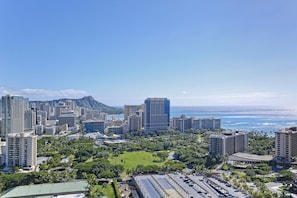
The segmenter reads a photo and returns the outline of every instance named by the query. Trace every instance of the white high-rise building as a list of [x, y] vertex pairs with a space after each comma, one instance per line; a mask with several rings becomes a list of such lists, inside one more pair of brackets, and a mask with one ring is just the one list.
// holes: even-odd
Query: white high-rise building
[[145, 109], [145, 117], [144, 130], [147, 132], [157, 131], [164, 130], [168, 130], [170, 122], [170, 101], [166, 98], [147, 98], [144, 103]]
[[26, 108], [27, 110], [28, 106], [28, 100], [21, 96], [17, 96], [7, 95], [2, 97], [2, 121], [3, 119], [2, 128], [2, 137], [4, 137], [8, 134], [13, 133], [19, 133], [24, 131], [24, 113]]
[[37, 165], [37, 137], [38, 136], [34, 135], [34, 130], [18, 133], [11, 133], [6, 135], [6, 158], [5, 163], [7, 168], [12, 168], [16, 166], [23, 167], [31, 169], [35, 169]]

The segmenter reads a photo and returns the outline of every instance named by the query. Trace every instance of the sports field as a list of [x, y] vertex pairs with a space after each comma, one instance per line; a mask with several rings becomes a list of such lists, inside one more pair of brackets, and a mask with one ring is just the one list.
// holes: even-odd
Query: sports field
[[126, 152], [122, 154], [117, 157], [110, 157], [109, 160], [112, 164], [122, 164], [125, 170], [135, 168], [140, 164], [144, 166], [151, 165], [156, 165], [160, 166], [164, 164], [164, 162], [159, 162], [160, 158], [158, 157], [153, 156], [154, 152], [139, 151], [135, 152]]

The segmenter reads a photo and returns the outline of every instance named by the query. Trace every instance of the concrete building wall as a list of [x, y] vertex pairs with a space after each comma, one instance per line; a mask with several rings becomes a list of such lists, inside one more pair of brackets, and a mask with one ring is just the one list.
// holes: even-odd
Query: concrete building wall
[[196, 119], [193, 119], [192, 122], [192, 127], [194, 130], [201, 129], [220, 129], [221, 127], [221, 119], [211, 118], [200, 118]]
[[25, 109], [24, 122], [24, 128], [25, 130], [30, 129], [34, 129], [36, 125], [36, 115], [35, 111], [31, 109], [27, 109], [26, 111]]
[[7, 135], [6, 138], [6, 165], [8, 168], [12, 168], [16, 166], [25, 167], [35, 168], [37, 165], [37, 137], [38, 136], [34, 135], [34, 130], [30, 131], [21, 133], [12, 133]]
[[226, 153], [225, 148], [225, 140], [223, 136], [211, 135], [210, 137], [210, 141], [209, 152], [213, 154], [219, 154], [224, 155]]
[[182, 132], [186, 132], [185, 131], [192, 128], [192, 119], [190, 118], [182, 117], [176, 120], [176, 129]]
[[224, 155], [226, 154], [230, 155], [239, 152], [246, 152], [247, 150], [247, 146], [248, 142], [247, 133], [243, 132], [230, 132], [220, 135], [211, 135], [210, 138], [210, 153], [216, 154], [216, 153]]
[[141, 129], [141, 117], [135, 114], [133, 115], [128, 116], [128, 131], [140, 131]]
[[59, 122], [59, 126], [60, 125], [68, 124], [69, 127], [74, 127], [75, 125], [75, 116], [73, 115], [62, 115], [58, 117]]
[[131, 115], [136, 114], [137, 111], [142, 110], [142, 105], [124, 105], [124, 120], [128, 120], [128, 117]]
[[297, 131], [294, 129], [296, 128], [289, 128], [279, 131], [275, 132], [275, 154], [278, 159], [280, 159], [284, 160], [285, 163], [291, 163], [291, 158], [293, 157], [297, 157]]

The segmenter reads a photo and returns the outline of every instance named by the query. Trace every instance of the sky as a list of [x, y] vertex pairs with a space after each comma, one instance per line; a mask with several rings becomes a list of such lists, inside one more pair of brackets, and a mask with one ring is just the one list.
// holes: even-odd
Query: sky
[[79, 1], [73, 0], [0, 0], [0, 95], [13, 94], [23, 95], [31, 100], [47, 100], [63, 98], [79, 98], [90, 95], [99, 101], [111, 106], [122, 106], [126, 104], [142, 104], [147, 97], [167, 97], [174, 106], [244, 105], [297, 106], [296, 78], [297, 74], [297, 1], [257, 0], [240, 1], [236, 0], [217, 1], [181, 0], [120, 0], [116, 1], [98, 0]]

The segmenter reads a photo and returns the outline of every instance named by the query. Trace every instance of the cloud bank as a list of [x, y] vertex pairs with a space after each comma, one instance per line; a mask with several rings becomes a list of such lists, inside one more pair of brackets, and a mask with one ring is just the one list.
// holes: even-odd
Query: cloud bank
[[15, 89], [7, 88], [2, 86], [1, 88], [0, 86], [0, 95], [3, 96], [8, 94], [15, 95], [20, 95], [29, 98], [29, 100], [48, 100], [64, 98], [74, 98], [72, 99], [79, 98], [89, 95], [87, 91], [82, 90], [70, 89], [57, 90], [41, 89], [30, 88], [20, 89]]

